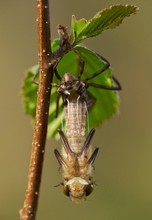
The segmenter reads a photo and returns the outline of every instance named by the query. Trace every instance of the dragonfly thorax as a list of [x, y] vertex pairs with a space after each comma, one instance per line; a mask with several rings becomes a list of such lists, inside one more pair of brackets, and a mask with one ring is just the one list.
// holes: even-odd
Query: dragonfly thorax
[[85, 87], [85, 83], [82, 81], [77, 77], [76, 77], [69, 73], [65, 73], [63, 77], [60, 85], [57, 91], [59, 93], [63, 95], [65, 95], [69, 97], [72, 96], [72, 98], [77, 97], [78, 97], [78, 96], [83, 94], [83, 90]]

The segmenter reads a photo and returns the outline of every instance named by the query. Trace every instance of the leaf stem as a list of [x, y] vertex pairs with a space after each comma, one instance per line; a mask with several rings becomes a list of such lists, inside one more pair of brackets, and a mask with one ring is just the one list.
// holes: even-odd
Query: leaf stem
[[49, 0], [37, 0], [38, 16], [38, 38], [39, 54], [38, 54], [40, 70], [40, 75], [38, 91], [37, 100], [36, 113], [34, 133], [33, 137], [31, 157], [29, 168], [29, 172], [27, 188], [25, 195], [24, 205], [20, 212], [20, 220], [35, 220], [38, 203], [39, 194], [43, 164], [47, 129], [49, 109], [50, 99], [51, 88], [51, 84], [53, 76], [53, 68], [56, 62], [56, 61], [52, 59], [51, 45], [50, 38], [50, 30], [49, 7]]

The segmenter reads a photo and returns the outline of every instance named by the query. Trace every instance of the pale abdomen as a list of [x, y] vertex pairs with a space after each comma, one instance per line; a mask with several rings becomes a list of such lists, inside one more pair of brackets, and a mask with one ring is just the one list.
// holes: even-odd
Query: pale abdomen
[[64, 108], [65, 123], [66, 133], [67, 138], [71, 148], [74, 151], [72, 152], [78, 153], [80, 152], [85, 140], [86, 121], [87, 112], [86, 105], [85, 101], [78, 99], [80, 100], [76, 99], [78, 100], [70, 101], [70, 103], [67, 99], [67, 104]]

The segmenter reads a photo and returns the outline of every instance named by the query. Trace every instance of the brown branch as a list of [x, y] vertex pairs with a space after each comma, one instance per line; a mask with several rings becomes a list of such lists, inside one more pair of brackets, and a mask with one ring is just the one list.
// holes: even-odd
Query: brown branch
[[38, 12], [38, 34], [39, 56], [40, 75], [38, 93], [37, 99], [36, 115], [34, 132], [32, 146], [31, 159], [29, 169], [28, 183], [26, 192], [25, 196], [24, 205], [20, 212], [20, 220], [35, 220], [38, 203], [39, 194], [41, 179], [45, 147], [46, 138], [47, 132], [48, 117], [50, 100], [51, 85], [53, 74], [53, 68], [55, 64], [55, 60], [50, 59], [52, 55], [51, 52], [50, 32], [49, 9], [49, 5], [48, 0], [37, 0]]

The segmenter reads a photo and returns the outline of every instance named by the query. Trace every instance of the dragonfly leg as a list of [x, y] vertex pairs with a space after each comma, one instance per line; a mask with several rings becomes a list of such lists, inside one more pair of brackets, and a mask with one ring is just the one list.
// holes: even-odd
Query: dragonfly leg
[[[57, 70], [57, 65], [56, 65], [54, 69], [55, 77], [56, 75], [57, 79], [61, 81], [61, 79], [62, 79]], [[58, 64], [60, 62], [56, 63]]]
[[97, 54], [97, 55], [101, 60], [105, 62], [105, 66], [103, 68], [96, 72], [92, 74], [83, 81], [86, 82], [92, 79], [101, 74], [110, 67], [110, 65], [109, 61], [108, 61], [103, 57], [101, 55]]
[[77, 76], [80, 80], [82, 73], [83, 75], [84, 70], [85, 62], [81, 55], [80, 56], [80, 52], [74, 48], [73, 47], [73, 51], [77, 54], [75, 55], [78, 55], [79, 59], [79, 62], [80, 70]]
[[114, 82], [116, 85], [117, 86], [110, 86], [102, 85], [94, 83], [87, 83], [87, 87], [92, 86], [92, 87], [106, 90], [113, 90], [117, 91], [122, 89], [122, 88], [118, 80], [113, 76], [112, 77], [112, 78]]
[[80, 59], [79, 62], [80, 60], [80, 70], [78, 76], [79, 80], [80, 79], [84, 71], [84, 69], [85, 63], [83, 59], [80, 55], [79, 53], [78, 55]]
[[82, 74], [83, 74], [84, 70], [85, 63], [83, 59], [80, 57], [80, 71], [78, 75], [78, 78], [81, 78]]

